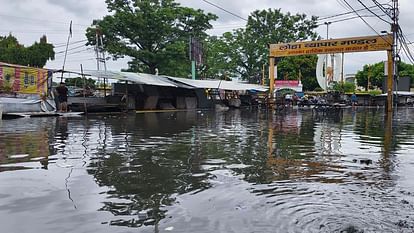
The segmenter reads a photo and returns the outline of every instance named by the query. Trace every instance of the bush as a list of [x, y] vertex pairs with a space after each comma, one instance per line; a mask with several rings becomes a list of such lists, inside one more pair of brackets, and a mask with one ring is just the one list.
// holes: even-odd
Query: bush
[[350, 93], [355, 91], [355, 84], [346, 82], [342, 83], [340, 83], [336, 82], [333, 86], [332, 88], [335, 92], [336, 91], [343, 93]]

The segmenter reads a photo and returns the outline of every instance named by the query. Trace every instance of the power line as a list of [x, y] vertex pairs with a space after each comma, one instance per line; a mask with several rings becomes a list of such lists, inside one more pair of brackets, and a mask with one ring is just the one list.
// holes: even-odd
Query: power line
[[[350, 20], [355, 19], [362, 17], [375, 17], [377, 16], [369, 15], [363, 15], [359, 16], [354, 16], [342, 19], [330, 21], [330, 23], [336, 23]], [[324, 23], [321, 23], [317, 24], [317, 26], [321, 26], [326, 24]]]
[[[70, 52], [72, 53], [67, 53], [67, 55], [70, 55], [82, 53], [91, 51], [92, 48], [88, 48], [84, 49], [75, 51]], [[56, 55], [61, 56], [64, 54], [61, 53]]]
[[223, 11], [236, 17], [245, 21], [249, 21], [247, 19], [230, 11], [225, 9], [222, 7], [218, 5], [206, 0], [201, 0], [203, 1], [210, 5], [211, 5]]
[[[410, 50], [408, 46], [408, 44], [412, 44], [412, 42], [408, 40], [406, 36], [403, 32], [400, 26], [398, 30], [399, 35], [399, 39], [401, 44], [401, 47], [405, 54], [412, 64], [414, 64], [414, 57]], [[409, 43], [406, 42], [408, 41]]]
[[[324, 20], [337, 17], [346, 15], [350, 14], [354, 14], [355, 12], [355, 11], [359, 12], [361, 11], [365, 11], [366, 9], [364, 8], [359, 9], [354, 11], [344, 12], [346, 13], [341, 13], [329, 16], [325, 16], [325, 17], [318, 18], [318, 20]], [[375, 8], [377, 7], [376, 5], [374, 6], [367, 7], [369, 8], [372, 9], [370, 8]]]
[[[54, 48], [65, 47], [66, 47], [66, 43], [55, 43], [53, 44], [58, 46], [54, 46]], [[69, 43], [69, 45], [77, 44], [80, 43], [88, 41], [87, 39], [82, 39], [84, 40], [80, 40]]]
[[366, 10], [367, 10], [374, 15], [379, 19], [389, 24], [391, 23], [389, 22], [388, 21], [384, 19], [380, 16], [367, 7], [361, 0], [357, 0], [360, 4], [364, 6]]
[[372, 0], [372, 1], [383, 13], [387, 14], [390, 18], [392, 17], [389, 11], [387, 11], [387, 9], [383, 6], [385, 5], [389, 5], [387, 4], [381, 4], [376, 0]]
[[[384, 35], [380, 35], [366, 20], [362, 17], [361, 16], [358, 12], [356, 12], [354, 8], [346, 1], [348, 0], [342, 0], [348, 7], [352, 9], [355, 13], [367, 26], [379, 36], [382, 37], [384, 37]], [[388, 42], [388, 40], [384, 40], [389, 44], [392, 45], [392, 44]]]
[[[67, 50], [68, 51], [74, 50], [80, 48], [86, 47], [86, 45], [82, 45], [74, 47], [73, 47]], [[58, 51], [60, 52], [55, 52], [55, 54], [58, 54], [66, 52], [64, 51]]]

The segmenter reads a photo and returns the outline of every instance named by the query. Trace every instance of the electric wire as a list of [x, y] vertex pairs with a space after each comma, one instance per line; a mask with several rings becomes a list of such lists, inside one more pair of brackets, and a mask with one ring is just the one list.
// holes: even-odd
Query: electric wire
[[376, 0], [372, 0], [372, 1], [383, 13], [387, 14], [390, 18], [392, 17], [389, 11], [386, 10], [390, 10], [385, 8], [384, 5], [389, 5], [387, 4], [382, 4], [380, 3]]
[[[362, 15], [360, 16], [354, 16], [342, 19], [330, 21], [328, 22], [332, 23], [336, 23], [350, 20], [355, 19], [362, 17], [367, 18], [371, 17], [375, 17], [377, 16], [369, 15]], [[325, 23], [318, 23], [320, 24], [316, 24], [319, 26], [325, 25]]]
[[245, 21], [249, 21], [247, 19], [228, 10], [227, 10], [224, 8], [216, 4], [206, 0], [201, 0], [204, 2], [221, 10], [227, 13]]
[[[353, 14], [356, 12], [352, 11], [348, 11], [350, 12], [341, 13], [329, 16], [321, 17], [318, 18], [318, 20], [324, 20], [337, 17], [343, 16], [351, 14]], [[360, 8], [362, 9], [358, 9], [354, 11], [360, 12], [361, 11], [365, 11], [366, 9], [364, 8]], [[378, 7], [375, 5], [376, 6], [372, 6], [368, 7], [370, 9]]]
[[366, 7], [364, 8], [370, 12], [370, 13], [374, 15], [379, 19], [389, 24], [391, 24], [391, 22], [388, 22], [388, 21], [384, 19], [373, 11], [366, 6], [361, 0], [356, 0], [364, 7]]
[[403, 32], [401, 27], [399, 27], [398, 30], [399, 40], [401, 44], [401, 48], [406, 55], [408, 59], [409, 59], [412, 64], [414, 64], [414, 57], [408, 45], [410, 44], [406, 41], [410, 42], [411, 45], [412, 43], [412, 42], [408, 40], [408, 39], [404, 33]]
[[[382, 37], [384, 37], [384, 35], [382, 35], [375, 30], [364, 18], [365, 17], [361, 17], [361, 15], [357, 12], [355, 12], [355, 9], [349, 4], [347, 0], [341, 0], [348, 6], [353, 10], [354, 10], [355, 13], [367, 26], [379, 36]], [[386, 40], [389, 45], [391, 45], [393, 44], [387, 41], [389, 40]]]
[[[74, 47], [68, 49], [67, 51], [70, 51], [81, 48], [86, 47], [86, 45], [82, 45]], [[57, 54], [63, 53], [67, 50], [65, 50], [56, 52], [54, 53]]]

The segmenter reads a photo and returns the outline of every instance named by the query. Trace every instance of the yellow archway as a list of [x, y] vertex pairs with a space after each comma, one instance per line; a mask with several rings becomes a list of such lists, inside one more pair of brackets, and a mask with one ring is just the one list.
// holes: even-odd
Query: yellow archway
[[381, 36], [375, 36], [357, 37], [337, 39], [328, 40], [308, 41], [288, 43], [272, 44], [270, 45], [269, 64], [269, 73], [270, 85], [269, 89], [270, 95], [273, 95], [275, 75], [275, 67], [277, 67], [277, 63], [274, 58], [277, 58], [291, 56], [309, 55], [316, 54], [347, 53], [374, 51], [387, 51], [388, 65], [387, 88], [387, 108], [389, 112], [392, 111], [392, 98], [393, 76], [392, 50], [393, 38], [391, 34]]

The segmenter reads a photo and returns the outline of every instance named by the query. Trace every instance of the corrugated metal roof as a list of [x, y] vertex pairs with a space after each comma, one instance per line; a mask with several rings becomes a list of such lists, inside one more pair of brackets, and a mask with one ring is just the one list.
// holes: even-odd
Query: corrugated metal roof
[[238, 83], [238, 82], [218, 80], [196, 80], [160, 75], [158, 76], [156, 75], [140, 73], [113, 71], [111, 71], [85, 70], [84, 73], [85, 75], [116, 80], [128, 81], [141, 84], [150, 85], [172, 87], [176, 87], [190, 89], [196, 88], [207, 89], [216, 89], [231, 90], [240, 91], [253, 90], [261, 92], [266, 92], [268, 89], [268, 87], [254, 84]]
[[242, 91], [249, 90], [253, 90], [257, 91], [264, 92], [268, 90], [268, 87], [254, 84], [248, 84], [235, 82], [231, 81], [215, 80], [196, 80], [181, 78], [165, 76], [168, 78], [177, 82], [183, 83], [187, 85], [192, 86], [196, 88], [204, 88], [229, 90]]
[[181, 83], [197, 88], [209, 88], [213, 89], [215, 88], [219, 88], [220, 82], [219, 80], [197, 80], [181, 78], [166, 76], [167, 78], [177, 82]]
[[168, 82], [164, 80], [159, 76], [155, 75], [140, 73], [125, 72], [115, 71], [105, 71], [91, 70], [87, 70], [83, 72], [85, 73], [83, 74], [101, 78], [106, 78], [115, 80], [128, 81], [140, 84], [159, 86], [173, 87], [177, 87], [178, 86], [172, 83], [173, 82]]

